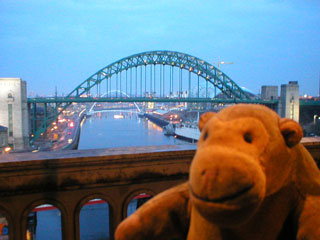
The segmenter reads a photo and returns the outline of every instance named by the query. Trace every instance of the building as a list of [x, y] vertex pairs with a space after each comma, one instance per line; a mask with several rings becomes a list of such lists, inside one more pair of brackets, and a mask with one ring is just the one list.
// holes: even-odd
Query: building
[[278, 87], [279, 86], [262, 86], [261, 89], [261, 98], [264, 100], [277, 100], [279, 98]]
[[8, 128], [0, 125], [0, 149], [1, 151], [5, 149], [4, 148], [8, 146]]
[[29, 138], [29, 126], [27, 102], [27, 95], [26, 82], [21, 80], [20, 78], [0, 78], [0, 125], [4, 126], [8, 128], [8, 144], [12, 146], [16, 150], [22, 150], [28, 148]]
[[299, 86], [297, 81], [289, 81], [289, 83], [287, 84], [282, 84], [281, 86], [281, 90], [279, 106], [279, 113], [281, 117], [289, 118], [299, 122], [299, 113], [300, 109], [299, 98]]

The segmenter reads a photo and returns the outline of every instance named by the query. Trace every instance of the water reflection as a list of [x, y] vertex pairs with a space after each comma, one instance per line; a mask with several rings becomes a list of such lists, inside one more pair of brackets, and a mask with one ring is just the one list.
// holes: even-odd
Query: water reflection
[[[82, 127], [81, 132], [79, 145], [79, 149], [88, 149], [103, 148], [116, 147], [139, 146], [155, 145], [176, 144], [186, 143], [185, 142], [163, 134], [162, 128], [149, 121], [144, 118], [139, 118], [136, 112], [130, 112], [114, 111], [112, 112], [107, 112], [96, 114], [86, 120]], [[114, 118], [114, 115], [123, 115], [123, 118]]]

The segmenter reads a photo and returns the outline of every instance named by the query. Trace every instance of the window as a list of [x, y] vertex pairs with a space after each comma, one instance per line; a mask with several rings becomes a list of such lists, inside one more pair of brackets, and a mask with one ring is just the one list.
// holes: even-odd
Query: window
[[13, 135], [13, 118], [12, 109], [12, 107], [13, 109], [12, 104], [8, 104], [8, 133], [11, 138]]
[[5, 146], [6, 145], [6, 141], [5, 136], [3, 133], [1, 136], [1, 146]]

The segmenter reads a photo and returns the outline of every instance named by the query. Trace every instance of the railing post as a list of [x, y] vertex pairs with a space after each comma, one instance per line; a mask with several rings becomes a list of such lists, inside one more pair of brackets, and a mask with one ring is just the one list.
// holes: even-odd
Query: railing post
[[66, 208], [66, 214], [62, 220], [62, 238], [63, 240], [67, 240], [71, 239], [78, 240], [79, 238], [76, 233], [76, 229], [80, 229], [76, 227], [75, 224], [79, 224], [75, 222], [75, 215], [74, 213], [75, 209], [70, 207], [68, 208]]
[[25, 239], [25, 232], [21, 232], [23, 231], [22, 223], [21, 222], [21, 212], [19, 211], [13, 211], [12, 214], [12, 222], [9, 222], [13, 225], [11, 226], [9, 225], [10, 240], [12, 236], [12, 239], [23, 240]]
[[109, 225], [110, 233], [110, 240], [114, 240], [114, 237], [115, 231], [117, 227], [123, 219], [123, 208], [123, 202], [121, 201], [116, 201], [112, 206], [110, 210], [110, 226]]

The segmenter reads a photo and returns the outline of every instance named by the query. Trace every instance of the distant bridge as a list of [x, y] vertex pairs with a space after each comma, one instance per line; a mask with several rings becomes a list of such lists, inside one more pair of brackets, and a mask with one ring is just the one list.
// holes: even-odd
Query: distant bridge
[[[91, 107], [89, 111], [90, 112], [92, 112], [94, 107], [95, 107], [96, 103], [101, 102], [109, 102], [110, 97], [105, 99], [105, 101], [102, 101], [103, 97], [107, 95], [113, 93], [111, 92], [116, 92], [118, 91], [121, 96], [123, 94], [126, 98], [130, 98], [130, 97], [127, 93], [117, 90], [112, 90], [108, 92], [107, 92], [100, 97], [99, 100], [101, 101], [94, 101], [94, 103]], [[141, 110], [138, 105], [137, 105], [135, 101], [134, 100], [134, 104], [138, 111], [141, 112]], [[89, 100], [89, 99], [85, 102], [92, 102], [90, 101]], [[95, 99], [94, 97], [93, 99]], [[117, 102], [119, 102], [118, 100]], [[132, 102], [131, 100], [130, 102]]]
[[[179, 102], [208, 103], [222, 103], [226, 104], [237, 103], [249, 103], [264, 104], [268, 105], [271, 104], [275, 104], [279, 101], [275, 100], [249, 99], [235, 99], [203, 98], [159, 98], [149, 97], [145, 98], [135, 97], [120, 98], [106, 97], [81, 97], [77, 98], [71, 97], [59, 97], [55, 98], [29, 98], [28, 101], [29, 104], [35, 104], [44, 103], [42, 104], [55, 103], [59, 104], [66, 103], [84, 103], [89, 102], [87, 103], [104, 102], [116, 103], [119, 102]], [[310, 104], [313, 105], [315, 104]]]
[[[47, 98], [28, 98], [29, 109], [32, 114], [32, 134], [31, 143], [40, 136], [47, 128], [71, 103], [92, 102], [196, 102], [219, 103], [259, 103], [273, 105], [278, 101], [263, 101], [257, 98], [245, 91], [219, 69], [205, 61], [193, 56], [183, 53], [171, 51], [150, 51], [137, 54], [124, 58], [105, 67], [95, 73], [80, 84], [65, 97]], [[44, 112], [41, 125], [36, 123], [41, 120], [36, 118], [37, 104], [43, 104]], [[48, 117], [47, 105], [53, 103], [55, 104], [52, 114]]]

